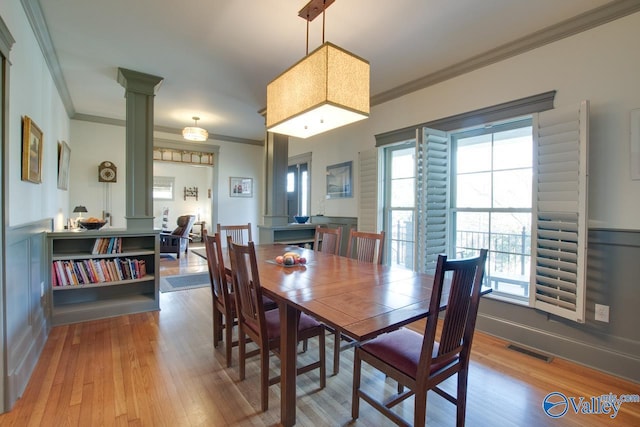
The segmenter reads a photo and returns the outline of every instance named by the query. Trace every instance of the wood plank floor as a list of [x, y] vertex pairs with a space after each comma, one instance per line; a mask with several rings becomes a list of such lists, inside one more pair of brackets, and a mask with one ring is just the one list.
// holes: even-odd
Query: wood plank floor
[[[264, 426], [277, 425], [279, 420], [279, 386], [270, 386], [270, 406], [267, 412], [260, 412], [258, 360], [248, 363], [246, 381], [238, 381], [236, 349], [233, 368], [225, 368], [223, 346], [212, 348], [210, 295], [208, 287], [161, 294], [161, 311], [126, 316], [53, 328], [29, 385], [13, 410], [0, 416], [0, 426]], [[506, 349], [503, 341], [478, 332], [475, 341], [470, 371], [467, 420], [469, 426], [640, 426], [640, 403], [624, 403], [616, 417], [568, 413], [560, 419], [551, 419], [542, 411], [542, 399], [550, 392], [561, 392], [568, 396], [589, 398], [611, 393], [618, 394], [640, 394], [640, 385], [558, 359], [549, 363]], [[352, 350], [344, 352], [339, 375], [327, 377], [327, 388], [319, 391], [317, 373], [304, 374], [298, 378], [298, 426], [382, 426], [392, 424], [366, 403], [361, 402], [361, 416], [356, 422], [351, 421]], [[455, 407], [432, 392], [428, 402], [428, 424], [435, 426], [455, 426]], [[165, 258], [161, 260], [161, 275], [169, 275], [207, 270], [203, 259], [191, 253], [178, 261]], [[364, 383], [372, 387], [385, 383], [385, 378], [375, 371], [368, 369], [364, 371]], [[413, 404], [411, 400], [402, 404], [405, 417], [410, 415]], [[302, 358], [316, 357], [314, 342]], [[278, 372], [277, 358], [271, 358], [272, 376]], [[386, 381], [386, 394], [393, 390], [393, 383]], [[331, 347], [328, 351], [328, 372], [331, 372]]]

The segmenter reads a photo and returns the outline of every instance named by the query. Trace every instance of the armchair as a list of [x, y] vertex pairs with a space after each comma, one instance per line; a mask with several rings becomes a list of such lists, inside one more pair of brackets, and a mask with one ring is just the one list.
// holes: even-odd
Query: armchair
[[188, 246], [190, 239], [189, 235], [191, 231], [196, 218], [195, 215], [183, 215], [178, 217], [177, 221], [177, 226], [171, 233], [161, 232], [160, 235], [160, 253], [168, 253], [175, 254], [178, 259], [180, 258], [180, 253], [182, 252], [186, 253], [188, 250]]

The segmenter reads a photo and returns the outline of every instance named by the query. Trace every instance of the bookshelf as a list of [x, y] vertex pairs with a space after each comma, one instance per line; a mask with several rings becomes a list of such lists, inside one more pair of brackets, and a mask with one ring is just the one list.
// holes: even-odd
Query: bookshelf
[[105, 231], [51, 232], [47, 234], [47, 240], [49, 259], [49, 288], [52, 294], [51, 318], [53, 326], [159, 309], [159, 246], [158, 233], [111, 229]]

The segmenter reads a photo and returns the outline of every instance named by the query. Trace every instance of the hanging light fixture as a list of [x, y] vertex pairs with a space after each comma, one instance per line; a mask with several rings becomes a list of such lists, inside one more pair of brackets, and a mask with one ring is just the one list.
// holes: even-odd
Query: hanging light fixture
[[[369, 117], [369, 94], [370, 67], [367, 61], [331, 43], [324, 41], [324, 11], [335, 0], [312, 0], [299, 12], [299, 16], [307, 20], [307, 55], [267, 85], [267, 100], [266, 125], [269, 132], [278, 133], [301, 138], [305, 138], [361, 120]], [[323, 44], [309, 55], [308, 51], [308, 43], [309, 23], [322, 12], [323, 15]]]
[[182, 132], [184, 138], [191, 141], [206, 141], [208, 138], [208, 131], [204, 129], [197, 126], [197, 122], [200, 118], [196, 116], [192, 117], [195, 123], [194, 127], [185, 127]]

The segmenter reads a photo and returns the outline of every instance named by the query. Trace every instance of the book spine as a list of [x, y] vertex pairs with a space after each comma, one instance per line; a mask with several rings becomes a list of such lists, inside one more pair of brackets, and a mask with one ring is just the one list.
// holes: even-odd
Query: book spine
[[95, 269], [100, 282], [105, 282], [105, 277], [102, 271], [102, 269], [98, 260], [92, 260]]

